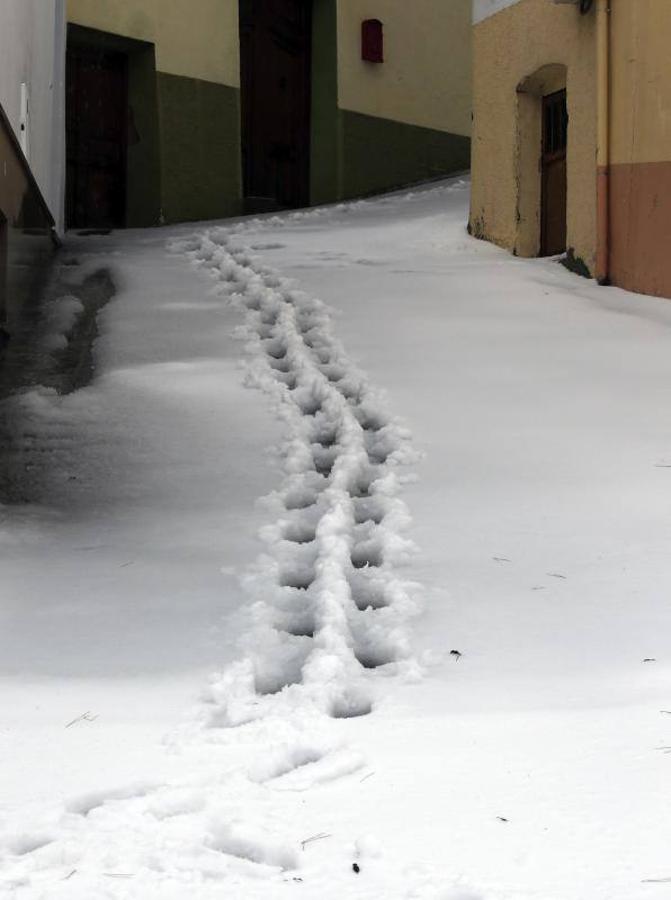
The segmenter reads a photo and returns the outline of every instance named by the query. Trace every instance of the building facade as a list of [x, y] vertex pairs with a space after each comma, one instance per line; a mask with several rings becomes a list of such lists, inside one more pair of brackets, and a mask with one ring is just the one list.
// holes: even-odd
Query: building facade
[[[337, 126], [340, 132], [339, 151], [340, 182], [333, 193], [343, 199], [470, 168], [471, 98], [471, 75], [470, 4], [457, 0], [447, 3], [435, 0], [340, 0], [337, 4], [337, 63], [338, 77]], [[372, 64], [362, 59], [360, 36], [363, 22], [372, 18], [382, 20], [384, 39], [384, 62]]]
[[473, 234], [492, 241], [523, 257], [566, 253], [566, 262], [583, 274], [639, 292], [671, 296], [671, 268], [666, 248], [671, 232], [671, 55], [666, 51], [671, 33], [671, 5], [663, 0], [473, 0], [473, 181], [469, 227]]
[[9, 338], [21, 331], [50, 265], [57, 230], [62, 228], [64, 157], [64, 87], [65, 17], [64, 0], [4, 0], [0, 8], [0, 359], [4, 354]]
[[239, 114], [237, 14], [233, 5], [225, 0], [113, 0], [67, 0], [67, 147], [66, 214], [68, 227], [99, 227], [144, 226], [189, 219], [206, 219], [239, 212], [239, 143], [235, 137]]
[[169, 4], [156, 0], [67, 0], [67, 156], [66, 213], [69, 226], [132, 226], [211, 218], [333, 201], [411, 183], [468, 167], [470, 138], [470, 0], [419, 0], [411, 5], [401, 0], [172, 0]]

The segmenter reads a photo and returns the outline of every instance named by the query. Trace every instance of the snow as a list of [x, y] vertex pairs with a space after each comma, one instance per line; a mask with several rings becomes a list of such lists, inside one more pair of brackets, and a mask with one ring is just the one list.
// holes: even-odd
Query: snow
[[56, 298], [47, 305], [45, 318], [46, 322], [46, 332], [42, 338], [43, 346], [49, 351], [63, 349], [68, 346], [68, 338], [79, 316], [83, 311], [83, 305], [76, 297], [65, 295]]
[[[668, 855], [669, 666], [662, 642], [669, 624], [669, 518], [671, 311], [666, 301], [595, 287], [549, 260], [521, 261], [464, 234], [469, 183], [458, 178], [421, 190], [262, 219], [70, 240], [82, 273], [109, 266], [119, 292], [99, 315], [95, 380], [67, 396], [38, 386], [5, 404], [15, 437], [6, 452], [27, 503], [1, 507], [2, 585], [0, 644], [0, 895], [23, 900], [334, 897], [439, 900], [633, 900], [661, 896], [671, 872]], [[68, 293], [49, 315], [54, 350], [66, 341], [79, 308]]]

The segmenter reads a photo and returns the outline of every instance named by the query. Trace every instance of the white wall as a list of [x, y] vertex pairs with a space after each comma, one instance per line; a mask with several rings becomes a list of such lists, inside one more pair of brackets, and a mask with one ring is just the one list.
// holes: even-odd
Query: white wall
[[65, 101], [65, 0], [0, 0], [0, 101], [15, 132], [19, 138], [21, 103], [21, 83], [28, 84], [29, 119], [28, 128], [28, 157], [33, 174], [56, 221], [58, 230], [62, 232], [65, 161], [64, 109]]
[[473, 0], [473, 23], [477, 23], [509, 6], [520, 1], [518, 0]]

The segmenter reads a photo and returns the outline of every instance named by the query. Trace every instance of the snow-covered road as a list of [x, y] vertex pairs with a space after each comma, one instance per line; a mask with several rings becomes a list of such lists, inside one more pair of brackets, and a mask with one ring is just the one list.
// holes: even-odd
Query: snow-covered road
[[40, 388], [11, 401], [27, 482], [42, 491], [30, 507], [1, 507], [2, 597], [0, 616], [0, 894], [20, 900], [86, 898], [334, 897], [445, 900], [639, 900], [668, 892], [669, 760], [662, 750], [671, 740], [668, 654], [671, 514], [671, 307], [664, 301], [598, 288], [549, 261], [519, 261], [464, 234], [468, 184], [458, 179], [423, 190], [262, 220], [81, 239], [70, 248], [85, 272], [109, 265], [119, 292], [101, 315], [94, 383], [63, 398]]

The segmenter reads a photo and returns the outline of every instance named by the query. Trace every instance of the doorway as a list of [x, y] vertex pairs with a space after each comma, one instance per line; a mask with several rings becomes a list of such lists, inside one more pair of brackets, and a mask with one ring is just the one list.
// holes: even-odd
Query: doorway
[[7, 316], [7, 294], [8, 272], [8, 230], [6, 218], [0, 209], [0, 355], [5, 345], [6, 335], [2, 326], [5, 324]]
[[568, 119], [566, 89], [542, 97], [542, 148], [541, 171], [541, 225], [540, 256], [549, 256], [562, 253], [566, 250], [567, 228], [567, 169], [566, 162]]
[[128, 62], [126, 54], [105, 48], [68, 43], [66, 69], [66, 149], [67, 168], [66, 185], [66, 226], [70, 228], [113, 228], [125, 226], [126, 214], [126, 167], [128, 124]]
[[259, 212], [304, 206], [309, 203], [312, 1], [308, 0], [240, 0], [240, 28], [243, 190], [247, 212]]

